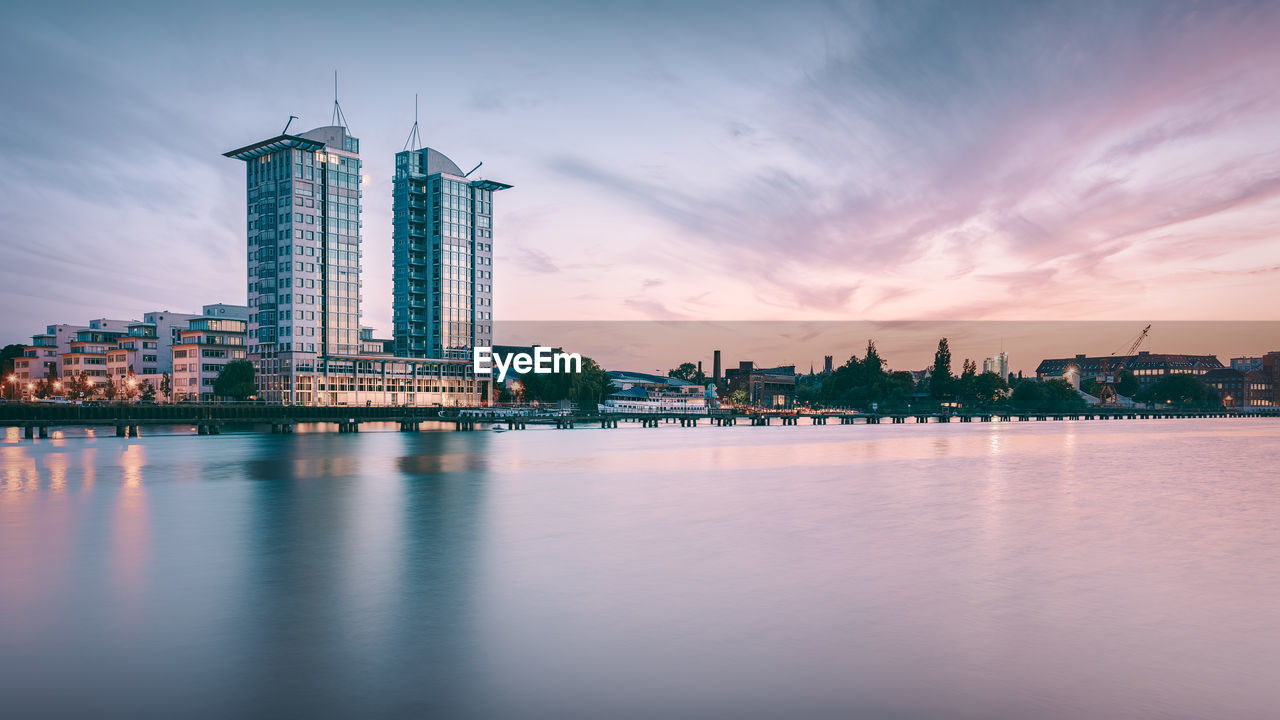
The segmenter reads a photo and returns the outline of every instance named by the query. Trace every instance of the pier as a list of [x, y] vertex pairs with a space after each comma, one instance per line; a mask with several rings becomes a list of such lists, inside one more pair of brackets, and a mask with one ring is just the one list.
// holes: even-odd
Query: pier
[[0, 405], [0, 427], [20, 427], [24, 439], [49, 438], [53, 429], [75, 427], [111, 427], [119, 438], [137, 437], [146, 426], [190, 426], [197, 435], [219, 435], [228, 424], [276, 434], [292, 434], [300, 423], [333, 425], [339, 433], [358, 433], [362, 423], [394, 423], [401, 432], [419, 432], [426, 421], [463, 431], [473, 431], [486, 426], [518, 431], [540, 426], [558, 429], [592, 428], [613, 429], [629, 424], [645, 428], [672, 426], [680, 428], [749, 426], [753, 427], [899, 424], [1143, 420], [1204, 418], [1247, 418], [1280, 417], [1280, 409], [1272, 408], [1251, 411], [1117, 408], [1050, 413], [1009, 410], [960, 412], [916, 411], [881, 413], [802, 411], [713, 411], [703, 414], [673, 413], [598, 413], [520, 414], [486, 408], [457, 408], [385, 406], [292, 406], [259, 404], [77, 405], [28, 403]]

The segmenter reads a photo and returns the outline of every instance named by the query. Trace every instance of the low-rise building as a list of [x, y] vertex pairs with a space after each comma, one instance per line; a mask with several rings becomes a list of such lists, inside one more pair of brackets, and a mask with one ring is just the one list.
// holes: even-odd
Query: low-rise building
[[1276, 386], [1270, 377], [1260, 369], [1243, 371], [1233, 368], [1222, 368], [1205, 373], [1200, 379], [1214, 390], [1223, 407], [1240, 409], [1277, 406]]
[[1243, 372], [1254, 371], [1261, 371], [1263, 368], [1263, 357], [1247, 357], [1242, 357], [1230, 358], [1229, 368]]
[[1111, 356], [1091, 357], [1081, 354], [1071, 358], [1043, 359], [1036, 369], [1036, 380], [1042, 380], [1077, 376], [1081, 384], [1085, 385], [1100, 376], [1114, 373], [1123, 361], [1123, 369], [1132, 372], [1142, 389], [1146, 389], [1164, 376], [1174, 374], [1188, 374], [1200, 376], [1210, 371], [1224, 367], [1215, 355], [1205, 355], [1154, 353], [1141, 351], [1135, 356]]
[[771, 368], [755, 368], [753, 361], [741, 361], [738, 368], [725, 370], [726, 393], [731, 394], [740, 389], [746, 392], [748, 403], [764, 407], [777, 408], [792, 408], [795, 402], [796, 375], [794, 366], [782, 366]]
[[386, 338], [378, 338], [374, 336], [375, 328], [365, 326], [360, 329], [360, 340], [361, 354], [366, 355], [394, 355], [394, 340]]
[[116, 348], [118, 339], [126, 335], [127, 326], [119, 330], [111, 330], [91, 329], [78, 331], [75, 340], [69, 343], [69, 350], [61, 356], [62, 377], [84, 374], [96, 384], [106, 383], [109, 377], [108, 352]]
[[200, 316], [187, 320], [187, 329], [180, 331], [178, 339], [172, 348], [172, 373], [171, 382], [173, 401], [210, 401], [218, 399], [214, 389], [216, 379], [230, 361], [247, 359], [246, 341], [247, 329], [247, 320], [227, 317], [206, 317]]

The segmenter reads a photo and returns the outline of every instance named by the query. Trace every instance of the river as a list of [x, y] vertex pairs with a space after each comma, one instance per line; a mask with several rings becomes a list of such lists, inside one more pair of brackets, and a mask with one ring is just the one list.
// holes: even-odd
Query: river
[[0, 690], [5, 717], [922, 718], [1276, 718], [1280, 708], [1280, 419], [1188, 419], [877, 426], [643, 428], [402, 433], [365, 426], [361, 433], [165, 435], [20, 440], [12, 430], [0, 447]]

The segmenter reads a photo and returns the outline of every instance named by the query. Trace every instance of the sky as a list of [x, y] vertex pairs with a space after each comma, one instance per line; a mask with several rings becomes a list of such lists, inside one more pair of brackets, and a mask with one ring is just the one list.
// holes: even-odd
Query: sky
[[0, 342], [22, 342], [49, 323], [137, 317], [150, 310], [194, 311], [207, 302], [245, 303], [244, 170], [221, 153], [278, 134], [294, 114], [293, 132], [330, 124], [336, 69], [339, 99], [364, 160], [362, 321], [388, 336], [391, 328], [391, 182], [393, 159], [408, 138], [417, 93], [422, 140], [478, 174], [515, 186], [495, 197], [495, 317], [501, 321], [768, 320], [1276, 320], [1280, 259], [1280, 4], [1223, 2], [547, 3], [269, 3], [229, 0], [217, 3], [26, 3], [8, 10], [0, 35], [0, 158]]

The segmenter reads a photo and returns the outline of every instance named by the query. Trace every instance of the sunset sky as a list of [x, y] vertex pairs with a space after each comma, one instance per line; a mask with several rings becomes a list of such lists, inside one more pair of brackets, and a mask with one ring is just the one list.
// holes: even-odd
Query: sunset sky
[[0, 344], [25, 341], [49, 323], [137, 317], [149, 310], [196, 311], [203, 302], [245, 302], [244, 171], [222, 152], [278, 134], [293, 113], [295, 131], [329, 124], [335, 68], [343, 108], [364, 160], [362, 322], [391, 331], [391, 182], [393, 155], [405, 145], [418, 92], [422, 139], [467, 169], [483, 160], [482, 175], [515, 185], [495, 198], [495, 317], [501, 320], [737, 320], [1280, 319], [1280, 3], [1157, 2], [613, 3], [314, 3], [288, 10], [231, 0], [217, 3], [29, 3], [9, 9], [0, 32], [0, 145], [7, 171], [0, 175]]

